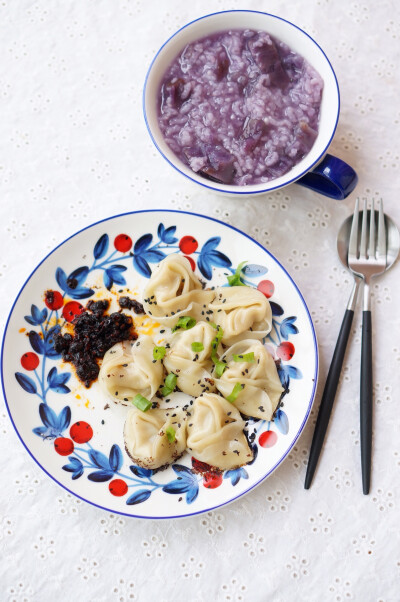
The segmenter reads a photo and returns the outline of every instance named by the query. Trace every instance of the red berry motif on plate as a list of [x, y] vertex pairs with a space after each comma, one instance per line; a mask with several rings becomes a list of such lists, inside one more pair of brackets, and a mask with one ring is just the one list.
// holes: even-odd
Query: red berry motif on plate
[[126, 494], [128, 490], [128, 487], [126, 483], [121, 479], [113, 479], [109, 484], [109, 490], [112, 495], [120, 497]]
[[127, 252], [131, 249], [132, 245], [132, 240], [128, 235], [124, 234], [120, 234], [115, 238], [114, 243], [114, 247], [115, 247], [117, 251], [119, 251], [123, 253]]
[[211, 465], [208, 464], [204, 462], [200, 461], [193, 457], [191, 459], [193, 471], [196, 473], [201, 474], [209, 473], [213, 472]]
[[180, 241], [179, 243], [179, 247], [182, 253], [189, 255], [196, 251], [198, 247], [198, 243], [196, 239], [192, 236], [184, 236]]
[[63, 298], [60, 292], [59, 291], [47, 290], [45, 293], [45, 304], [48, 308], [52, 310], [56, 310], [60, 309], [63, 305]]
[[68, 438], [62, 437], [58, 437], [60, 438], [55, 439], [54, 444], [55, 449], [58, 454], [62, 456], [67, 456], [71, 454], [74, 450], [74, 444], [72, 440]]
[[277, 356], [282, 360], [285, 361], [289, 361], [293, 356], [295, 352], [295, 348], [293, 344], [291, 342], [287, 341], [286, 342], [282, 342], [278, 347], [276, 351]]
[[223, 475], [220, 473], [210, 472], [203, 475], [203, 486], [209, 489], [213, 489], [219, 487], [222, 483], [223, 479]]
[[70, 429], [70, 435], [74, 442], [80, 444], [86, 443], [92, 439], [93, 435], [93, 429], [88, 423], [83, 421], [80, 421], [73, 424]]
[[264, 448], [269, 448], [274, 446], [277, 440], [277, 434], [273, 431], [264, 431], [259, 437], [259, 445]]
[[39, 363], [39, 358], [36, 353], [30, 352], [26, 352], [28, 353], [23, 354], [20, 361], [23, 368], [29, 371], [33, 371], [34, 370], [38, 367]]
[[187, 260], [188, 259], [189, 262], [193, 271], [195, 271], [196, 265], [194, 260], [190, 257], [186, 255], [184, 256]]
[[79, 302], [73, 301], [67, 302], [63, 309], [62, 314], [65, 320], [69, 322], [72, 322], [76, 316], [80, 315], [84, 310], [84, 308]]
[[261, 292], [268, 298], [270, 298], [274, 293], [275, 288], [273, 283], [271, 281], [267, 280], [264, 280], [260, 281], [257, 287], [257, 289]]

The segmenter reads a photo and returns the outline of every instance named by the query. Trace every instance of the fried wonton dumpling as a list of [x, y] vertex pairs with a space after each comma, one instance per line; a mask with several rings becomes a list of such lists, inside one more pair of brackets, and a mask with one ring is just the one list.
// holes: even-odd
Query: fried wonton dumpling
[[191, 415], [188, 419], [187, 433], [188, 431], [187, 446], [190, 453], [197, 459], [221, 470], [233, 469], [252, 461], [253, 455], [243, 431], [245, 424], [237, 408], [219, 395], [211, 393], [206, 393], [196, 399], [191, 409]]
[[[186, 414], [182, 409], [163, 410], [159, 409], [149, 409], [146, 413], [134, 407], [129, 412], [125, 421], [124, 434], [125, 448], [134, 463], [145, 468], [154, 469], [170, 464], [179, 458], [186, 449], [186, 425], [187, 421]], [[171, 430], [173, 428], [174, 438], [171, 442]], [[167, 437], [170, 432], [170, 439]]]

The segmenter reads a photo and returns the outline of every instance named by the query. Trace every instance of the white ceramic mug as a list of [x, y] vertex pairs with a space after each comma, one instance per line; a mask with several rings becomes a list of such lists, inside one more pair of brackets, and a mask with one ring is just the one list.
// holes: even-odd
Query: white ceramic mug
[[[167, 161], [178, 171], [191, 180], [211, 190], [231, 195], [251, 195], [264, 193], [281, 188], [295, 182], [327, 196], [340, 200], [346, 198], [355, 187], [358, 180], [356, 172], [344, 161], [326, 153], [336, 129], [339, 116], [340, 102], [338, 83], [332, 67], [324, 52], [312, 38], [297, 26], [279, 17], [261, 12], [245, 10], [234, 10], [215, 13], [200, 18], [184, 26], [163, 44], [150, 65], [146, 78], [143, 95], [143, 107], [146, 124], [150, 135], [156, 147]], [[263, 30], [287, 44], [291, 49], [305, 58], [317, 71], [323, 79], [324, 85], [321, 105], [318, 135], [309, 153], [287, 173], [268, 182], [243, 186], [222, 184], [208, 180], [193, 171], [178, 158], [165, 142], [158, 123], [158, 98], [161, 81], [167, 68], [188, 44], [206, 36], [228, 29], [244, 29]]]

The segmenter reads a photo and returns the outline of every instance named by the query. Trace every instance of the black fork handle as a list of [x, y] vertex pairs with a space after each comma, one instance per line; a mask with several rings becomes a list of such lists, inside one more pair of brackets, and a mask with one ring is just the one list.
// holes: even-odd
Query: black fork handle
[[372, 330], [371, 311], [364, 310], [362, 320], [362, 337], [361, 360], [360, 395], [360, 433], [361, 455], [362, 480], [363, 492], [366, 496], [369, 492], [370, 488], [372, 441], [373, 408], [372, 399], [372, 389], [373, 385], [372, 370]]
[[311, 446], [304, 487], [309, 489], [315, 472], [322, 447], [327, 429], [336, 394], [341, 371], [354, 315], [354, 311], [350, 309], [346, 309], [336, 345], [327, 378], [321, 401], [318, 415]]

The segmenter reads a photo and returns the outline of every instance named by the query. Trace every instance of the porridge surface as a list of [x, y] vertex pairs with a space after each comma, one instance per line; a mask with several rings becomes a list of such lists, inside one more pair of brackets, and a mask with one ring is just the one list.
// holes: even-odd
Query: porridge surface
[[217, 33], [199, 40], [185, 47], [169, 67], [161, 82], [158, 101], [159, 126], [167, 143], [176, 155], [194, 171], [209, 179], [226, 184], [246, 185], [267, 182], [285, 174], [309, 152], [317, 135], [323, 84], [321, 76], [299, 55], [282, 42], [262, 31], [244, 30], [232, 30]]

